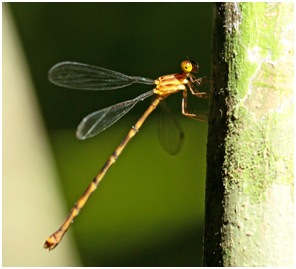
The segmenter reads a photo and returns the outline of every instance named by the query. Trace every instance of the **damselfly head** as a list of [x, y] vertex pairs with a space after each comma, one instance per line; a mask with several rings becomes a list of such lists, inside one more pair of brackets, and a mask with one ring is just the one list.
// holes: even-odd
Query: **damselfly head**
[[188, 73], [197, 73], [199, 70], [199, 66], [196, 62], [187, 60], [186, 60], [181, 63], [181, 68], [183, 72]]

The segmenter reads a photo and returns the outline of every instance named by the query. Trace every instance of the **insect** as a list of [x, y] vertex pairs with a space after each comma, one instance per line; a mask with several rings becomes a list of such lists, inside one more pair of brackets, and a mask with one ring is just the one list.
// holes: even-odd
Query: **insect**
[[[139, 130], [145, 120], [155, 109], [163, 99], [176, 92], [183, 91], [182, 106], [182, 114], [189, 117], [204, 121], [201, 115], [194, 114], [187, 111], [187, 98], [188, 90], [195, 96], [202, 98], [207, 97], [207, 92], [199, 92], [198, 88], [203, 82], [204, 78], [198, 78], [191, 74], [199, 72], [199, 65], [193, 61], [186, 60], [181, 63], [182, 73], [162, 76], [155, 80], [136, 76], [129, 76], [110, 70], [85, 64], [73, 62], [62, 62], [55, 65], [49, 70], [49, 80], [55, 84], [64, 87], [85, 90], [112, 90], [120, 88], [136, 83], [155, 85], [153, 89], [131, 100], [125, 101], [92, 113], [85, 117], [78, 126], [76, 134], [78, 139], [86, 139], [95, 136], [109, 127], [117, 121], [135, 106], [139, 102], [153, 95], [156, 96], [148, 108], [136, 123], [130, 130], [119, 146], [115, 150], [71, 210], [64, 222], [59, 229], [46, 239], [44, 247], [53, 250], [60, 242], [73, 221], [97, 187], [111, 166], [116, 160], [128, 143], [135, 135]], [[172, 155], [177, 150], [172, 150]]]

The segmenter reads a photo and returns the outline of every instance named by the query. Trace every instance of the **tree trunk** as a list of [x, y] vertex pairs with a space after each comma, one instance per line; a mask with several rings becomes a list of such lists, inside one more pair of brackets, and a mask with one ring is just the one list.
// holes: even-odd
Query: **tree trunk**
[[204, 266], [293, 266], [294, 243], [293, 216], [294, 212], [293, 203], [294, 195], [293, 188], [294, 176], [293, 171], [294, 127], [293, 114], [294, 110], [293, 95], [294, 55], [294, 24], [293, 19], [294, 3], [215, 3], [214, 8], [214, 42], [212, 74], [213, 80], [213, 89], [209, 121], [207, 164], [206, 203], [204, 247]]

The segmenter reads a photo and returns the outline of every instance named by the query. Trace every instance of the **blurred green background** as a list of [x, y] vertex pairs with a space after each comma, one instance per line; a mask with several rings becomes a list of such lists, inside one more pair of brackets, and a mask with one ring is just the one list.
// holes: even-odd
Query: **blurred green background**
[[[195, 60], [200, 64], [200, 76], [210, 74], [212, 34], [212, 5], [207, 3], [11, 3], [9, 5], [21, 42], [31, 74], [42, 116], [46, 126], [47, 134], [61, 181], [62, 193], [66, 202], [64, 217], [129, 130], [149, 105], [151, 99], [140, 103], [125, 117], [97, 137], [84, 141], [78, 141], [75, 136], [75, 130], [81, 119], [89, 113], [121, 101], [133, 98], [152, 88], [144, 85], [135, 85], [114, 91], [103, 92], [70, 90], [53, 85], [46, 79], [49, 68], [60, 61], [69, 60], [103, 67], [130, 75], [142, 76], [152, 78], [180, 71], [180, 62], [187, 58]], [[70, 240], [70, 235], [74, 236], [77, 252], [83, 266], [201, 266], [202, 254], [207, 124], [192, 120], [181, 115], [181, 93], [169, 97], [167, 103], [180, 122], [185, 134], [183, 147], [177, 156], [169, 156], [160, 145], [157, 134], [158, 110], [151, 115], [108, 173], [93, 196], [77, 218], [62, 242], [53, 252], [58, 252], [65, 247], [64, 241]], [[63, 220], [50, 211], [52, 222], [52, 230], [45, 230], [45, 238], [40, 238], [40, 247], [46, 238], [59, 227]], [[193, 110], [202, 105], [196, 98], [191, 98], [189, 107]]]

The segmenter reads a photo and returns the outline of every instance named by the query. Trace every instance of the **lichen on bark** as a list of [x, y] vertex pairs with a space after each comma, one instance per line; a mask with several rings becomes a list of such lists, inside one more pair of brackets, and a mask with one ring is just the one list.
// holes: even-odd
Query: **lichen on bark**
[[[294, 5], [290, 3], [216, 3], [214, 10], [214, 41], [212, 75], [214, 80], [209, 123], [207, 169], [204, 266], [283, 266], [292, 265], [293, 235], [293, 177], [293, 134], [294, 130], [293, 119], [294, 104], [293, 99], [294, 45], [293, 21]], [[285, 226], [285, 230], [278, 230], [279, 223]], [[285, 196], [284, 202], [279, 205], [281, 196]]]

